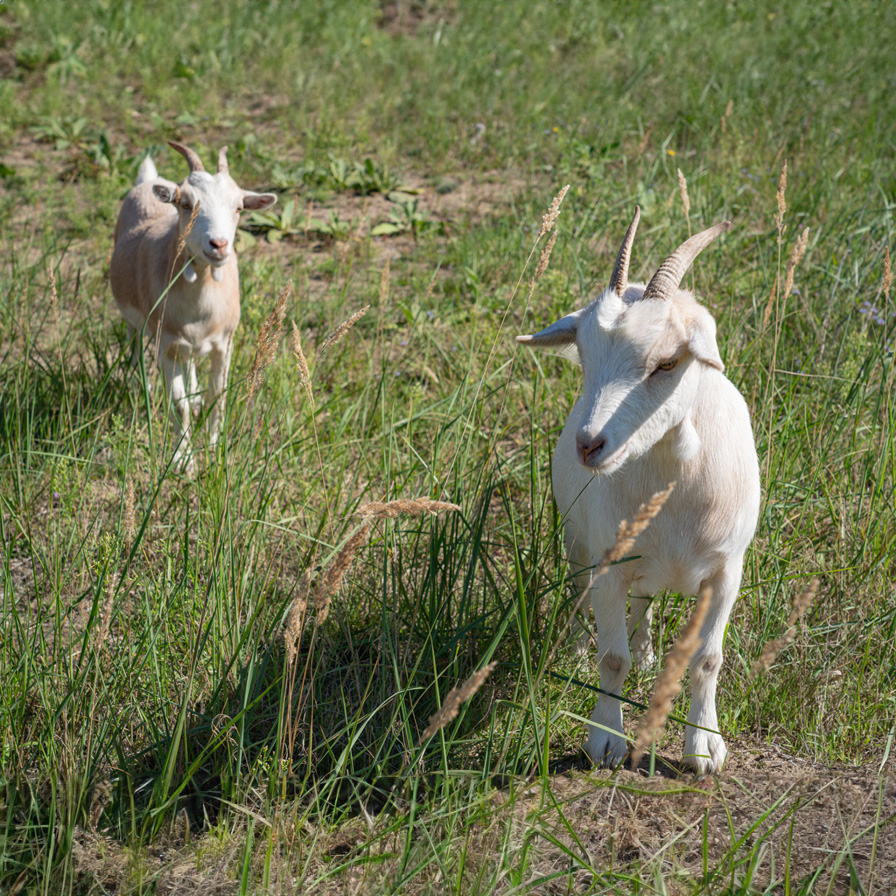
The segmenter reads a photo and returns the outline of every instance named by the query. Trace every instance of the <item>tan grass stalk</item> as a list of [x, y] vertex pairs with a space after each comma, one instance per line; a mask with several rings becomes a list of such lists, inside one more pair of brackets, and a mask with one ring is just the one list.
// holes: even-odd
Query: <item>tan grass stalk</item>
[[[175, 256], [175, 265], [180, 264], [179, 260], [184, 250], [186, 242], [198, 216], [200, 206], [200, 202], [196, 201], [191, 211], [190, 217], [186, 225], [177, 242]], [[178, 199], [179, 197], [179, 189], [178, 191]]]
[[639, 158], [644, 155], [650, 139], [653, 127], [653, 122], [649, 122], [639, 143], [637, 154]]
[[893, 281], [893, 276], [891, 266], [891, 261], [889, 248], [888, 245], [885, 249], [884, 266], [881, 291], [884, 297], [886, 303], [889, 301], [889, 295]]
[[136, 499], [134, 486], [132, 480], [127, 481], [125, 495], [125, 502], [123, 524], [125, 542], [128, 547], [132, 544], [136, 531]]
[[369, 525], [364, 524], [348, 539], [332, 563], [324, 570], [315, 587], [312, 599], [316, 614], [316, 625], [322, 625], [328, 617], [332, 598], [338, 589], [357, 552], [366, 540], [369, 530]]
[[797, 630], [797, 623], [813, 603], [820, 585], [819, 577], [813, 577], [806, 589], [795, 597], [792, 606], [785, 633], [778, 638], [770, 640], [764, 645], [760, 655], [751, 668], [751, 677], [755, 677], [769, 669], [781, 651], [787, 647], [794, 640]]
[[546, 244], [542, 251], [534, 276], [534, 281], [540, 279], [546, 271], [550, 260], [551, 254], [556, 240], [557, 230], [552, 231]]
[[318, 354], [322, 354], [342, 339], [360, 318], [364, 316], [371, 306], [368, 304], [358, 311], [345, 321], [338, 326], [331, 334], [326, 337], [319, 350]]
[[381, 274], [379, 294], [378, 298], [379, 302], [379, 307], [382, 309], [385, 305], [386, 300], [388, 299], [390, 284], [390, 259], [387, 255]]
[[299, 385], [305, 391], [309, 401], [313, 407], [314, 401], [309, 365], [302, 349], [299, 330], [294, 321], [292, 323], [292, 344], [293, 350], [297, 363], [299, 378]]
[[457, 717], [461, 706], [475, 695], [496, 667], [498, 662], [493, 661], [474, 673], [461, 685], [450, 690], [444, 701], [440, 710], [429, 718], [427, 726], [418, 740], [418, 745], [424, 744]]
[[648, 527], [650, 523], [659, 513], [673, 491], [677, 483], [673, 480], [666, 488], [654, 494], [647, 503], [641, 505], [632, 523], [622, 520], [618, 530], [615, 544], [605, 554], [601, 563], [593, 572], [594, 577], [604, 574], [611, 565], [626, 556], [633, 546], [638, 536]]
[[105, 649], [109, 636], [114, 606], [114, 600], [115, 590], [119, 580], [119, 575], [114, 575], [110, 578], [105, 599], [100, 613], [98, 626], [91, 632], [94, 651], [98, 653]]
[[54, 271], [51, 264], [48, 271], [50, 290], [50, 302], [52, 318], [54, 322], [56, 333], [56, 338], [58, 339], [60, 327], [59, 303], [56, 279]]
[[401, 499], [388, 502], [369, 502], [362, 505], [356, 510], [359, 516], [367, 518], [395, 518], [401, 515], [420, 516], [425, 513], [436, 514], [448, 511], [461, 511], [461, 506], [452, 503], [437, 501], [422, 497], [421, 498], [408, 500]]
[[794, 270], [802, 260], [807, 250], [808, 242], [809, 228], [805, 227], [801, 232], [794, 246], [786, 266], [785, 281], [783, 296], [784, 302], [790, 296], [793, 288], [794, 276]]
[[720, 126], [722, 134], [725, 134], [728, 119], [730, 118], [733, 111], [734, 104], [733, 100], [729, 100], [724, 113], [721, 118]]
[[689, 218], [690, 206], [690, 202], [687, 185], [687, 182], [679, 167], [677, 170], [679, 189], [683, 205], [686, 218]]
[[776, 275], [769, 298], [766, 304], [763, 316], [761, 328], [763, 332], [768, 325], [775, 302], [777, 294], [778, 282], [778, 277]]
[[551, 231], [559, 215], [561, 204], [570, 187], [566, 184], [560, 191], [551, 203], [547, 213], [543, 215], [542, 222], [537, 239]]
[[312, 574], [314, 567], [313, 561], [309, 561], [301, 580], [297, 587], [297, 593], [285, 618], [282, 634], [287, 655], [287, 663], [292, 664], [296, 658], [303, 633], [308, 603]]
[[663, 669], [658, 677], [645, 715], [639, 724], [631, 754], [631, 769], [637, 769], [642, 756], [659, 739], [666, 724], [674, 700], [681, 690], [683, 676], [691, 659], [702, 643], [700, 631], [712, 597], [712, 587], [706, 586], [701, 591], [694, 611], [683, 632], [668, 655]]
[[282, 289], [274, 307], [262, 326], [256, 345], [256, 349], [249, 375], [249, 393], [250, 397], [254, 395], [262, 381], [264, 371], [273, 359], [282, 334], [283, 324], [285, 318], [286, 304], [292, 288], [292, 282], [290, 279]]
[[785, 227], [784, 222], [784, 218], [786, 210], [786, 201], [785, 196], [787, 181], [787, 163], [785, 159], [783, 163], [776, 194], [777, 211], [774, 218], [778, 234], [778, 246], [782, 245]]

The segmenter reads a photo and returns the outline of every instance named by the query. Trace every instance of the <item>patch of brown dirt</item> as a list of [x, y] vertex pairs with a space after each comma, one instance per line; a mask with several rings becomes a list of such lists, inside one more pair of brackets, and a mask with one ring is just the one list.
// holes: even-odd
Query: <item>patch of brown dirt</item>
[[[892, 757], [883, 767], [826, 766], [789, 756], [763, 743], [732, 743], [724, 773], [717, 777], [645, 778], [643, 773], [596, 771], [553, 776], [549, 786], [559, 807], [550, 813], [538, 813], [535, 806], [544, 804], [539, 788], [534, 788], [526, 806], [541, 836], [537, 849], [543, 870], [569, 866], [569, 854], [550, 841], [561, 843], [573, 854], [582, 852], [582, 866], [596, 868], [631, 865], [702, 874], [705, 843], [709, 868], [728, 872], [719, 888], [745, 872], [751, 856], [761, 854], [754, 871], [753, 884], [765, 886], [780, 880], [789, 864], [791, 885], [818, 873], [817, 886], [839, 892], [849, 891], [851, 868], [868, 891], [896, 886], [896, 762]], [[571, 827], [578, 843], [568, 834]]]

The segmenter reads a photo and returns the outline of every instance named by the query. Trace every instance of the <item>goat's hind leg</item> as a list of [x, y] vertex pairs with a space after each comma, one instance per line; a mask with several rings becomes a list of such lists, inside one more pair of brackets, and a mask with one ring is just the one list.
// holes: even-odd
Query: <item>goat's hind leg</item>
[[654, 665], [656, 661], [652, 635], [653, 597], [633, 596], [630, 601], [630, 610], [627, 622], [627, 631], [630, 648], [635, 665], [640, 669], [645, 669]]

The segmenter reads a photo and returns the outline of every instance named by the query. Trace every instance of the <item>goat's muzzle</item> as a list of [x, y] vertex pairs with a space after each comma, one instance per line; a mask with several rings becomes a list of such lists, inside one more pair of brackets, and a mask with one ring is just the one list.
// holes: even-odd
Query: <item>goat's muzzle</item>
[[585, 466], [592, 468], [599, 466], [606, 444], [606, 440], [604, 436], [600, 434], [594, 437], [590, 437], [579, 434], [576, 439], [578, 454], [581, 461]]

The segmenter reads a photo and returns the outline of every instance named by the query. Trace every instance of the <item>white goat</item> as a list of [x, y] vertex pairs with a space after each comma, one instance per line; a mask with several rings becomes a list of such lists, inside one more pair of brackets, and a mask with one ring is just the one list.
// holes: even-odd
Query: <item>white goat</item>
[[[757, 526], [760, 497], [759, 469], [748, 408], [738, 389], [724, 376], [712, 316], [679, 284], [697, 255], [731, 225], [726, 221], [692, 237], [669, 256], [646, 286], [627, 282], [631, 249], [640, 214], [637, 207], [605, 292], [586, 307], [559, 320], [537, 334], [517, 337], [526, 346], [556, 349], [583, 367], [584, 391], [569, 416], [552, 458], [553, 492], [565, 522], [565, 537], [571, 568], [590, 591], [597, 633], [601, 694], [593, 714], [585, 748], [594, 763], [617, 766], [628, 752], [622, 733], [622, 706], [618, 696], [631, 665], [630, 640], [639, 666], [653, 661], [650, 597], [665, 588], [690, 595], [709, 585], [713, 594], [701, 632], [702, 644], [691, 661], [692, 701], [686, 730], [684, 762], [702, 775], [721, 769], [727, 750], [718, 729], [715, 701], [725, 628], [739, 590], [743, 559]], [[590, 573], [614, 542], [620, 519], [632, 520], [639, 506], [674, 480], [678, 484], [662, 510], [635, 543], [636, 560], [613, 565], [605, 575], [593, 579]], [[632, 592], [632, 609], [626, 626], [627, 595]]]
[[226, 387], [234, 334], [240, 319], [239, 276], [234, 241], [240, 211], [264, 209], [276, 203], [276, 195], [242, 190], [229, 174], [225, 147], [220, 150], [216, 175], [208, 174], [196, 152], [173, 141], [170, 145], [187, 159], [191, 173], [180, 185], [160, 178], [150, 155], [141, 163], [136, 184], [126, 196], [116, 226], [110, 272], [111, 286], [116, 305], [126, 321], [129, 338], [135, 340], [134, 360], [138, 360], [139, 340], [134, 337], [144, 328], [156, 339], [158, 359], [170, 398], [177, 446], [173, 463], [179, 468], [193, 471], [189, 432], [191, 409], [199, 410], [203, 402], [197, 386], [195, 359], [210, 354], [211, 372], [206, 398], [211, 407], [207, 424], [212, 444], [216, 443], [223, 414], [223, 392]]

